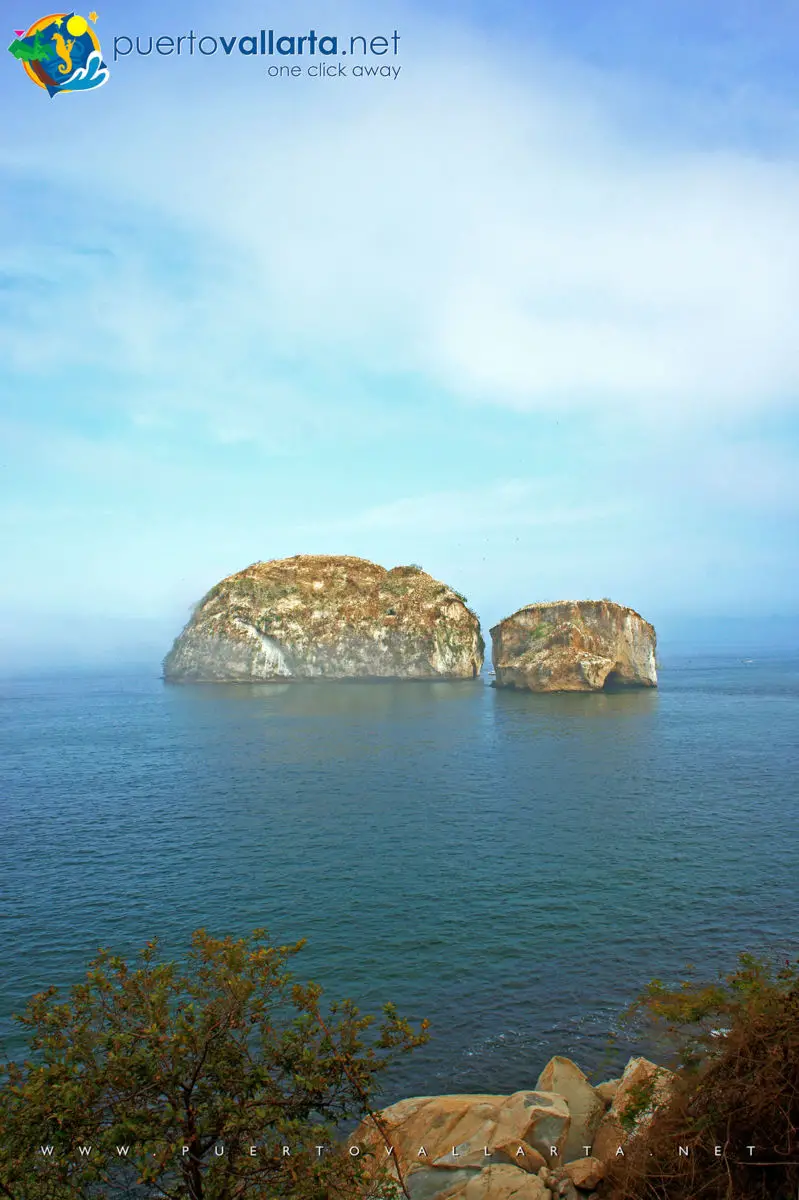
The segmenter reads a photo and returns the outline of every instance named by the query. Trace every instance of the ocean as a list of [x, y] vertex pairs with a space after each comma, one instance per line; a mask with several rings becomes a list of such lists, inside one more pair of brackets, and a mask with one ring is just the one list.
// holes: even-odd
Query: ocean
[[155, 935], [168, 955], [180, 955], [195, 927], [239, 935], [264, 925], [279, 942], [309, 939], [293, 967], [300, 978], [316, 978], [331, 999], [349, 995], [368, 1012], [391, 999], [406, 1016], [431, 1020], [432, 1038], [386, 1080], [382, 1098], [456, 1091], [505, 1092], [531, 1087], [549, 1056], [564, 1053], [598, 1075], [612, 1074], [631, 1049], [650, 1048], [647, 1031], [620, 1032], [621, 1012], [651, 977], [675, 982], [692, 962], [704, 976], [732, 968], [741, 949], [794, 958], [799, 951], [799, 659], [773, 653], [752, 658], [732, 653], [665, 655], [658, 691], [539, 696], [493, 689], [488, 677], [461, 683], [305, 684], [219, 687], [168, 686], [152, 671], [76, 673], [0, 680], [0, 1057], [23, 1053], [11, 1016], [39, 988], [74, 983], [99, 944], [129, 955]]

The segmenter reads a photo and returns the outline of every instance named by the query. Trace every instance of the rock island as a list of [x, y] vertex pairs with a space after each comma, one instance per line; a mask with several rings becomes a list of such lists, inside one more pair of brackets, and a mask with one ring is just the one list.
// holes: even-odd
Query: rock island
[[163, 662], [164, 678], [176, 682], [236, 682], [317, 679], [474, 679], [482, 669], [484, 646], [477, 617], [468, 607], [463, 596], [414, 565], [385, 568], [364, 559], [348, 556], [298, 555], [290, 558], [256, 563], [216, 584], [202, 599]]
[[562, 601], [527, 605], [491, 628], [492, 658], [497, 687], [519, 688], [539, 692], [574, 691], [596, 691], [605, 688], [630, 686], [657, 687], [656, 636], [653, 626], [632, 609], [606, 600], [594, 601]]

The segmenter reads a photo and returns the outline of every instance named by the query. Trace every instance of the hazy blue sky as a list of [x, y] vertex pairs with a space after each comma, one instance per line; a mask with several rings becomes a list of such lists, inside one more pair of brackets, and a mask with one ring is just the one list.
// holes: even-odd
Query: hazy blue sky
[[[682, 615], [797, 613], [799, 482], [799, 2], [695, 0], [387, 3], [98, 3], [98, 30], [108, 60], [114, 35], [245, 34], [267, 25], [282, 33], [401, 34], [399, 79], [268, 79], [266, 58], [134, 58], [111, 62], [111, 81], [94, 93], [47, 98], [8, 53], [0, 63], [0, 205], [0, 441], [0, 655], [6, 660], [163, 652], [197, 598], [220, 577], [253, 561], [304, 552], [354, 552], [389, 566], [413, 560], [465, 593], [487, 624], [531, 600], [608, 595], [667, 625]], [[45, 11], [18, 0], [8, 7], [6, 42]]]

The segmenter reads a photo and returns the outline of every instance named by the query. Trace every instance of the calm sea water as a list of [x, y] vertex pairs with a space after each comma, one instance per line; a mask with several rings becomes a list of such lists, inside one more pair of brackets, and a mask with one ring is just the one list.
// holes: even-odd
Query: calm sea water
[[688, 960], [711, 972], [732, 965], [739, 948], [794, 955], [799, 951], [799, 660], [729, 656], [667, 658], [659, 692], [540, 697], [493, 690], [484, 679], [471, 683], [167, 687], [154, 675], [81, 675], [0, 682], [0, 1054], [21, 1052], [9, 1015], [36, 989], [75, 981], [98, 944], [129, 954], [155, 934], [177, 955], [196, 926], [236, 935], [265, 924], [278, 940], [310, 939], [295, 969], [322, 982], [331, 996], [350, 995], [368, 1011], [391, 998], [409, 1016], [431, 1018], [434, 1038], [388, 1082], [386, 1099], [419, 1092], [512, 1090], [530, 1086], [551, 1053], [568, 1053], [587, 1068], [608, 1068], [607, 1038], [624, 1006], [652, 975], [674, 980]]

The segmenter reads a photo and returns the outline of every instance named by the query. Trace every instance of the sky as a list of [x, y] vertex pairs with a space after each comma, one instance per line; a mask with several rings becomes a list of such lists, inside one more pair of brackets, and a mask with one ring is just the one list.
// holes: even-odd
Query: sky
[[[486, 627], [527, 602], [606, 596], [634, 607], [667, 632], [683, 621], [797, 616], [799, 490], [799, 0], [629, 0], [349, 2], [97, 4], [97, 31], [111, 75], [102, 89], [50, 99], [7, 53], [0, 69], [0, 558], [0, 665], [161, 659], [197, 599], [220, 578], [253, 562], [300, 553], [350, 553], [391, 566], [413, 561], [467, 595]], [[396, 77], [269, 78], [270, 58], [113, 56], [114, 37], [257, 34], [262, 25], [284, 34], [400, 36]], [[44, 12], [12, 0], [5, 45]]]

